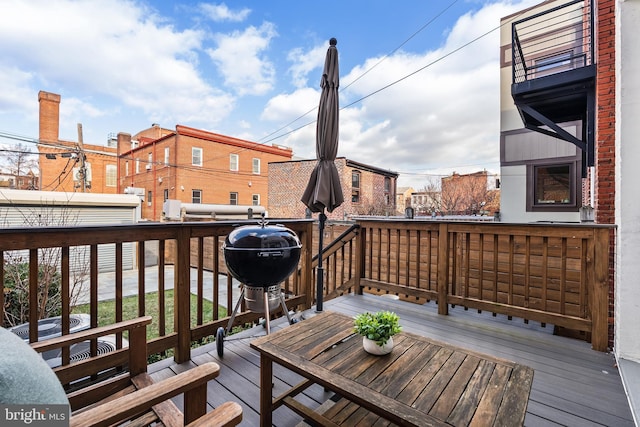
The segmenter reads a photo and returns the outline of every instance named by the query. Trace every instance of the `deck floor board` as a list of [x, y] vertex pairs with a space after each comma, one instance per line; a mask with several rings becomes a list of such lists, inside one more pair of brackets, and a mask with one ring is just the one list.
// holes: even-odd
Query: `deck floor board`
[[[397, 312], [406, 331], [516, 362], [532, 367], [535, 373], [525, 422], [525, 426], [634, 426], [632, 416], [613, 355], [592, 350], [590, 344], [581, 340], [553, 335], [553, 325], [542, 326], [533, 322], [526, 323], [521, 319], [509, 320], [504, 316], [456, 307], [450, 309], [448, 316], [437, 315], [437, 307], [433, 302], [421, 305], [370, 295], [346, 295], [323, 303], [325, 309], [352, 315], [365, 311], [391, 310]], [[259, 354], [248, 346], [253, 337], [266, 334], [262, 326], [225, 338], [223, 358], [218, 357], [214, 343], [193, 350], [191, 363], [177, 365], [165, 360], [150, 366], [149, 370], [160, 377], [179, 372], [207, 361], [215, 361], [221, 365], [221, 372], [218, 378], [209, 385], [208, 403], [214, 408], [224, 401], [233, 400], [239, 402], [244, 410], [242, 426], [257, 426], [259, 421]], [[274, 396], [301, 381], [300, 376], [274, 364]], [[312, 386], [300, 398], [306, 405], [316, 408], [333, 395], [319, 386]], [[286, 407], [280, 407], [273, 414], [274, 427], [295, 427], [302, 419]], [[272, 331], [289, 326], [284, 318], [270, 322]], [[176, 402], [180, 408], [182, 402]]]

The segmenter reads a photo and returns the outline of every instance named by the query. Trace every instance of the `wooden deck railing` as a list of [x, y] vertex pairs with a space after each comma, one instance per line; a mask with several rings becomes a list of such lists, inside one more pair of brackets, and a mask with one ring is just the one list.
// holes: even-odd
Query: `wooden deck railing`
[[456, 305], [533, 320], [587, 333], [595, 350], [606, 351], [608, 341], [609, 245], [612, 226], [603, 225], [467, 223], [427, 221], [369, 220], [357, 220], [360, 230], [357, 247], [359, 252], [354, 285], [358, 293], [369, 287], [396, 294], [437, 301], [439, 314], [448, 314], [449, 305]]
[[[127, 245], [133, 245], [137, 260], [137, 296], [157, 290], [157, 309], [152, 314], [146, 307], [145, 298], [138, 298], [136, 316], [150, 315], [157, 318], [157, 338], [150, 340], [148, 347], [149, 354], [155, 354], [173, 348], [176, 361], [183, 362], [189, 359], [191, 343], [209, 335], [215, 335], [218, 326], [226, 327], [229, 317], [220, 318], [216, 309], [211, 318], [205, 319], [203, 313], [204, 288], [203, 283], [204, 270], [213, 272], [213, 293], [208, 296], [218, 308], [222, 291], [218, 278], [222, 271], [218, 261], [221, 257], [223, 239], [239, 222], [162, 223], [114, 226], [86, 226], [9, 229], [0, 229], [0, 276], [5, 280], [6, 261], [9, 254], [19, 252], [24, 263], [28, 264], [29, 308], [28, 322], [35, 325], [40, 317], [37, 287], [39, 280], [29, 280], [38, 276], [43, 251], [56, 250], [61, 280], [61, 310], [63, 334], [69, 334], [69, 320], [72, 309], [71, 288], [72, 264], [88, 263], [87, 276], [89, 311], [92, 329], [98, 326], [99, 293], [107, 288], [114, 295], [115, 307], [111, 315], [114, 323], [123, 320], [123, 267]], [[313, 222], [307, 220], [297, 221], [279, 221], [294, 231], [303, 243], [300, 264], [303, 273], [292, 277], [281, 285], [287, 297], [287, 306], [296, 309], [310, 308], [313, 303], [313, 284], [311, 280], [311, 246]], [[146, 248], [157, 244], [157, 283], [148, 283], [145, 270]], [[114, 258], [115, 277], [111, 282], [99, 281], [99, 255]], [[197, 304], [193, 314], [191, 306], [191, 269], [195, 267]], [[236, 323], [256, 321], [262, 315], [244, 310], [236, 318]], [[173, 289], [173, 319], [167, 316], [167, 290]], [[227, 307], [232, 310], [232, 280], [227, 280]], [[166, 266], [173, 264], [173, 287], [166, 283]], [[38, 328], [29, 328], [29, 342], [38, 341]], [[5, 292], [0, 294], [0, 319], [4, 320]], [[63, 366], [70, 362], [69, 352], [64, 352], [62, 360]], [[122, 335], [117, 336], [118, 347], [122, 347]]]
[[[609, 244], [613, 226], [597, 225], [472, 223], [386, 219], [358, 219], [353, 226], [342, 226], [337, 238], [328, 240], [323, 253], [324, 274], [323, 295], [326, 300], [348, 292], [378, 291], [421, 300], [436, 300], [439, 314], [447, 314], [450, 304], [538, 321], [589, 333], [594, 350], [607, 350], [609, 271]], [[150, 315], [157, 318], [157, 337], [148, 341], [149, 355], [173, 349], [176, 362], [189, 360], [191, 343], [216, 333], [217, 328], [226, 326], [229, 316], [221, 318], [216, 311], [208, 319], [203, 313], [203, 299], [211, 299], [215, 308], [220, 304], [232, 309], [233, 282], [229, 279], [224, 290], [218, 275], [226, 274], [222, 252], [224, 238], [238, 222], [169, 223], [107, 226], [54, 227], [34, 229], [0, 229], [0, 277], [5, 278], [7, 255], [20, 250], [28, 265], [29, 277], [37, 277], [42, 252], [48, 248], [59, 248], [62, 298], [63, 335], [69, 333], [68, 321], [72, 310], [70, 272], [79, 248], [86, 248], [88, 300], [92, 329], [98, 326], [99, 295], [105, 289], [112, 289], [116, 307], [111, 315], [114, 323], [123, 320], [123, 270], [129, 248], [133, 246], [137, 264], [137, 295], [157, 290], [157, 308], [146, 307], [145, 298], [138, 298], [136, 316]], [[279, 221], [297, 233], [304, 245], [298, 271], [282, 284], [289, 309], [308, 309], [315, 303], [315, 275], [317, 247], [312, 240], [318, 226], [309, 220]], [[115, 277], [107, 282], [98, 271], [105, 253], [114, 259]], [[243, 310], [236, 318], [237, 323], [256, 321], [262, 314]], [[39, 307], [35, 281], [30, 280], [29, 308]], [[157, 245], [157, 263], [145, 269], [146, 252]], [[205, 296], [204, 272], [212, 272], [212, 292]], [[174, 313], [167, 315], [168, 289], [173, 288]], [[196, 307], [191, 307], [191, 279], [196, 281]], [[157, 268], [157, 282], [146, 278], [148, 268]], [[34, 325], [39, 317], [38, 309], [29, 311], [29, 322]], [[5, 295], [0, 292], [0, 318], [4, 319]], [[173, 268], [173, 287], [166, 282], [169, 265]], [[30, 328], [30, 342], [38, 341], [37, 328]], [[69, 352], [64, 352], [62, 364], [70, 363]]]

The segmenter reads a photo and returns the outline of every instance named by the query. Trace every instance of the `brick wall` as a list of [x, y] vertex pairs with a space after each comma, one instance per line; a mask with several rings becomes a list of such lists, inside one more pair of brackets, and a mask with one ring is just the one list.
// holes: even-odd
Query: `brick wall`
[[[252, 205], [254, 194], [259, 198], [259, 205], [267, 207], [269, 202], [268, 185], [268, 163], [291, 158], [291, 150], [271, 147], [181, 126], [177, 126], [175, 132], [167, 133], [157, 127], [157, 132], [142, 131], [132, 139], [139, 138], [139, 146], [131, 150], [131, 136], [124, 133], [118, 134], [118, 142], [120, 157], [120, 188], [130, 187], [143, 188], [145, 200], [142, 206], [142, 218], [153, 220], [161, 220], [165, 190], [169, 199], [179, 200], [184, 203], [193, 203], [193, 190], [201, 190], [201, 204], [213, 204], [230, 205], [230, 192], [238, 193], [237, 205]], [[202, 150], [202, 166], [194, 165], [192, 156], [194, 147]], [[238, 171], [230, 171], [230, 154], [238, 155]], [[260, 159], [260, 173], [253, 173], [253, 159]], [[165, 165], [165, 149], [169, 149], [169, 162]], [[139, 162], [139, 171], [136, 173], [136, 162]], [[153, 140], [153, 135], [161, 137]]]
[[41, 141], [52, 142], [57, 142], [59, 137], [59, 108], [61, 96], [56, 94], [40, 91], [38, 95], [39, 109], [39, 138]]
[[596, 92], [597, 119], [595, 152], [596, 160], [595, 194], [596, 222], [609, 224], [614, 223], [615, 171], [615, 21], [614, 12], [616, 3], [612, 0], [597, 1], [597, 20], [596, 29], [597, 33], [596, 58], [597, 63]]
[[[595, 180], [595, 222], [600, 223], [613, 224], [615, 220], [615, 75], [615, 0], [601, 0], [596, 3], [596, 60], [597, 64], [596, 85], [596, 111]], [[615, 235], [612, 231], [610, 242], [611, 246], [609, 266], [610, 276], [609, 303], [609, 346], [613, 347], [614, 321], [614, 286]]]
[[[39, 159], [40, 175], [40, 189], [47, 191], [73, 192], [82, 191], [81, 184], [73, 180], [73, 169], [80, 166], [80, 162], [77, 156], [80, 152], [76, 142], [64, 141], [59, 140], [59, 110], [61, 95], [39, 91], [39, 140], [45, 144], [38, 144], [38, 152], [55, 155], [50, 158], [41, 155]], [[83, 148], [86, 158], [85, 163], [91, 165], [91, 187], [85, 189], [86, 192], [116, 194], [118, 189], [117, 184], [108, 186], [106, 180], [106, 173], [107, 165], [117, 166], [116, 149], [100, 145], [84, 144]], [[74, 153], [76, 157], [62, 157], [63, 152], [68, 155]]]
[[[300, 201], [317, 160], [311, 160], [269, 163], [269, 181], [268, 190], [270, 197], [270, 202], [268, 206], [269, 216], [275, 218], [305, 218], [306, 206]], [[366, 215], [372, 205], [379, 206], [384, 202], [384, 180], [387, 175], [375, 172], [369, 168], [361, 168], [344, 158], [337, 158], [335, 164], [340, 178], [344, 199], [343, 204], [330, 213], [326, 212], [328, 218], [332, 220], [343, 220], [352, 215]], [[361, 173], [360, 184], [360, 203], [352, 203], [352, 173], [355, 169]], [[392, 177], [389, 211], [391, 215], [395, 215], [395, 198], [396, 178]]]
[[[40, 190], [55, 191], [74, 192], [81, 191], [80, 183], [73, 181], [73, 169], [81, 166], [77, 155], [79, 151], [75, 142], [57, 141], [55, 147], [39, 144], [37, 149], [41, 153], [55, 154], [55, 158], [51, 159], [41, 155], [39, 159], [40, 171]], [[113, 185], [107, 185], [106, 175], [107, 165], [117, 166], [116, 149], [110, 147], [84, 144], [85, 162], [91, 167], [91, 188], [86, 188], [86, 192], [113, 194], [117, 194], [117, 179]], [[77, 157], [62, 157], [62, 153], [71, 154]]]

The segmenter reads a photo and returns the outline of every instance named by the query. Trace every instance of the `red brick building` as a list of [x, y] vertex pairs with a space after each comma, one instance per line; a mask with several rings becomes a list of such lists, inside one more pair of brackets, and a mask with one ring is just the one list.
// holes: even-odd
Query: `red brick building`
[[155, 125], [132, 136], [125, 133], [118, 134], [118, 171], [120, 192], [139, 194], [144, 201], [142, 208], [142, 219], [161, 220], [164, 200], [179, 200], [183, 203], [268, 206], [269, 202], [267, 165], [271, 162], [290, 160], [292, 156], [292, 149], [264, 145], [179, 125], [173, 130], [165, 129]]
[[[396, 215], [396, 209], [395, 202], [398, 173], [363, 164], [344, 158], [337, 158], [335, 162], [340, 178], [345, 201], [342, 205], [331, 213], [327, 213], [327, 218], [335, 220], [342, 220], [354, 215]], [[269, 216], [275, 218], [304, 218], [306, 214], [306, 206], [300, 201], [317, 161], [316, 159], [281, 162], [273, 162], [268, 164], [269, 172], [268, 189], [270, 197], [268, 206]]]
[[117, 177], [117, 151], [115, 147], [87, 144], [79, 142], [65, 141], [59, 139], [59, 124], [60, 116], [59, 111], [61, 95], [40, 91], [38, 96], [39, 104], [39, 136], [38, 151], [42, 154], [39, 160], [40, 190], [68, 192], [84, 192], [118, 194]]

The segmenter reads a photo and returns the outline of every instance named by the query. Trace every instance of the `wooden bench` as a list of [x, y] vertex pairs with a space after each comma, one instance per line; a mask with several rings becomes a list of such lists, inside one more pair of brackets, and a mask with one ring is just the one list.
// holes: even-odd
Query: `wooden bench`
[[[216, 363], [210, 362], [157, 383], [147, 373], [146, 327], [152, 320], [149, 315], [135, 319], [121, 322], [113, 325], [91, 329], [31, 344], [32, 348], [40, 353], [63, 348], [63, 360], [68, 357], [68, 349], [71, 345], [127, 331], [129, 343], [128, 347], [61, 366], [53, 369], [61, 383], [70, 390], [67, 395], [72, 411], [71, 426], [106, 426], [131, 421], [130, 426], [146, 425], [159, 421], [166, 426], [236, 426], [242, 419], [242, 407], [234, 402], [227, 402], [207, 414], [207, 382], [218, 376], [220, 367]], [[184, 393], [184, 412], [180, 411], [170, 399]], [[78, 384], [86, 383], [93, 378], [94, 383], [78, 389]]]

